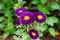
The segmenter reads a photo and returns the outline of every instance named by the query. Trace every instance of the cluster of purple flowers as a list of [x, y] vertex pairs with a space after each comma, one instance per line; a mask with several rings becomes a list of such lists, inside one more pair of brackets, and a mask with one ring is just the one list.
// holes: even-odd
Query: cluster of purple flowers
[[29, 12], [24, 8], [20, 8], [16, 10], [16, 15], [21, 17], [19, 19], [20, 24], [27, 25], [29, 25], [33, 23], [34, 21], [35, 20], [40, 23], [44, 22], [46, 19], [46, 15], [41, 12]]
[[[30, 12], [28, 11], [24, 8], [20, 8], [15, 11], [17, 16], [20, 16], [18, 24], [27, 25], [29, 25], [33, 23], [34, 21], [35, 20], [40, 23], [44, 22], [46, 19], [46, 15], [44, 13], [40, 12]], [[40, 36], [39, 35], [38, 31], [32, 29], [31, 31], [30, 29], [28, 33], [29, 35], [32, 39], [36, 39]]]

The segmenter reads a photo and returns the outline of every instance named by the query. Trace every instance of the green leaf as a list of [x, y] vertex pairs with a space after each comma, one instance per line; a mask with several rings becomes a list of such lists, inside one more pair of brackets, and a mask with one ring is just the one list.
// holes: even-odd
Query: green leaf
[[15, 34], [16, 30], [14, 27], [11, 31], [11, 34]]
[[60, 21], [56, 24], [58, 25], [58, 29], [60, 30]]
[[23, 0], [18, 0], [18, 4], [20, 4], [22, 6], [27, 2]]
[[37, 23], [37, 26], [33, 29], [40, 30], [40, 26], [39, 25], [41, 24]]
[[5, 26], [5, 25], [0, 23], [0, 28], [4, 28]]
[[1, 11], [4, 7], [4, 4], [0, 3], [0, 9]]
[[11, 32], [14, 28], [13, 24], [9, 22], [4, 30], [4, 32]]
[[40, 29], [42, 32], [46, 30], [48, 28], [46, 24], [42, 25], [40, 25]]
[[54, 10], [59, 9], [59, 4], [55, 2], [53, 2], [49, 4], [49, 6], [51, 9], [49, 10]]
[[55, 22], [56, 24], [58, 22], [58, 18], [51, 16], [53, 17], [47, 17], [46, 22], [47, 24], [53, 26]]
[[57, 23], [59, 21], [57, 17], [52, 17], [53, 20], [54, 18], [54, 23]]
[[9, 32], [7, 32], [3, 34], [3, 37], [6, 38], [9, 36]]
[[0, 22], [1, 22], [5, 19], [3, 17], [0, 17]]
[[23, 31], [24, 30], [17, 30], [16, 33], [16, 35], [22, 35]]
[[10, 3], [10, 0], [2, 0], [3, 3]]
[[55, 32], [54, 28], [50, 28], [48, 29], [50, 34], [54, 37], [55, 37]]
[[37, 0], [32, 0], [31, 3], [32, 4], [38, 4], [40, 2]]
[[53, 23], [54, 20], [50, 17], [49, 16], [46, 20], [46, 23], [49, 25], [53, 26], [54, 22]]
[[23, 32], [25, 33], [22, 33], [22, 39], [25, 40], [29, 37], [27, 33]]
[[[24, 30], [17, 30], [16, 33], [16, 35], [19, 35], [23, 37], [20, 39], [25, 40], [28, 38], [29, 40], [29, 35], [25, 32], [22, 31]], [[15, 38], [14, 37], [14, 39], [15, 39]]]
[[21, 7], [21, 5], [19, 4], [15, 4], [14, 7], [15, 10]]
[[22, 40], [22, 39], [18, 37], [16, 40]]
[[8, 10], [7, 9], [4, 13], [4, 16], [8, 17], [11, 16], [11, 12]]
[[40, 3], [44, 3], [43, 4], [47, 2], [49, 0], [39, 0], [42, 2]]
[[43, 5], [38, 5], [38, 9], [39, 11], [44, 13], [45, 14], [50, 14], [46, 7], [42, 6]]
[[14, 35], [13, 38], [15, 40], [23, 40], [21, 38]]
[[41, 23], [37, 23], [37, 26], [33, 29], [39, 30], [37, 31], [41, 30], [39, 31], [43, 32], [48, 28], [46, 24], [45, 23], [39, 24]]
[[43, 37], [43, 32], [39, 32], [40, 37]]
[[20, 32], [23, 33], [19, 30], [17, 30], [16, 33], [16, 35], [21, 35]]
[[31, 38], [29, 37], [25, 40], [31, 40]]

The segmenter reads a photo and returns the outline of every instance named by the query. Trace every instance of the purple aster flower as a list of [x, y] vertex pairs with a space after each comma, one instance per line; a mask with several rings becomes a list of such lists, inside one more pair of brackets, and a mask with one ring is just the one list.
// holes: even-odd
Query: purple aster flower
[[31, 29], [31, 31], [30, 29], [28, 33], [29, 35], [32, 39], [37, 39], [39, 36], [39, 34], [37, 30], [35, 30]]
[[25, 8], [20, 8], [16, 9], [15, 13], [16, 11], [16, 15], [20, 16], [21, 14], [27, 11]]
[[34, 13], [34, 18], [37, 22], [41, 23], [45, 21], [46, 19], [46, 15], [41, 12], [34, 12], [35, 14]]
[[31, 12], [24, 12], [24, 14], [22, 14], [19, 20], [21, 24], [25, 25], [29, 25], [33, 23], [34, 22], [33, 15]]

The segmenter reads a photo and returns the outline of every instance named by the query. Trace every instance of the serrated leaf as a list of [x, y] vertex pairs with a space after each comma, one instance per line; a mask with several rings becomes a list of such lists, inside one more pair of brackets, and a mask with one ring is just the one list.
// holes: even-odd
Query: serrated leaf
[[45, 3], [49, 0], [40, 0], [42, 4], [43, 3]]
[[50, 28], [48, 29], [50, 34], [54, 37], [55, 37], [55, 32], [54, 28]]

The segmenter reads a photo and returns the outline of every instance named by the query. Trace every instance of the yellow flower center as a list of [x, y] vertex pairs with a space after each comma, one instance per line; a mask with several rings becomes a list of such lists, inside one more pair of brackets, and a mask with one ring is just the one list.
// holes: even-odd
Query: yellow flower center
[[25, 16], [24, 19], [25, 20], [29, 20], [31, 18], [29, 16]]
[[20, 11], [20, 13], [24, 11], [20, 10], [19, 13]]
[[42, 19], [43, 18], [42, 15], [38, 15], [38, 19]]
[[33, 36], [37, 36], [36, 35], [33, 31], [32, 34]]

